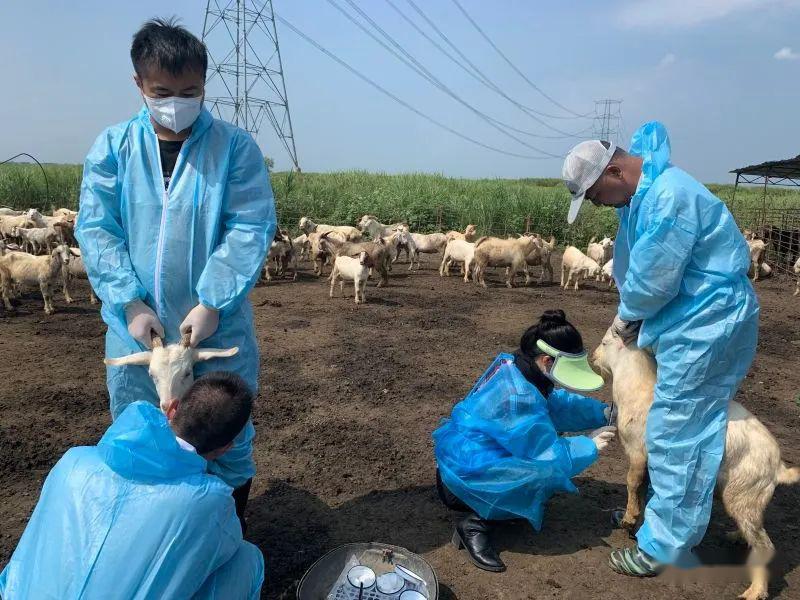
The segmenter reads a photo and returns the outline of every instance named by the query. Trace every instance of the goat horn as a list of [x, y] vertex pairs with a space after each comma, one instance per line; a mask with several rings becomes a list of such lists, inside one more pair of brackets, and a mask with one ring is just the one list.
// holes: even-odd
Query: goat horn
[[182, 334], [180, 342], [181, 345], [187, 348], [190, 347], [191, 335], [191, 330], [189, 330]]
[[157, 335], [153, 332], [152, 338], [151, 339], [151, 343], [153, 348], [158, 348], [163, 347], [163, 340]]

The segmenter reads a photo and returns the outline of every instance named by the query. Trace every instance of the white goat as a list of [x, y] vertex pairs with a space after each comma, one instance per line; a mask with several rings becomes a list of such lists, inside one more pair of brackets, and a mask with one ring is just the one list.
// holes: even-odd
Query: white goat
[[[748, 273], [753, 277], [753, 281], [758, 281], [761, 276], [771, 274], [771, 268], [763, 269], [762, 265], [768, 266], [765, 262], [766, 251], [769, 244], [762, 239], [756, 238], [754, 233], [746, 231], [746, 240], [749, 247], [751, 260], [751, 265]], [[770, 272], [765, 274], [766, 269]]]
[[475, 243], [456, 238], [449, 241], [445, 248], [439, 271], [440, 276], [450, 276], [450, 268], [453, 262], [460, 262], [462, 265], [462, 272], [464, 276], [464, 282], [468, 282], [470, 272], [474, 258], [475, 248]]
[[445, 234], [448, 241], [455, 240], [463, 240], [469, 242], [474, 242], [476, 235], [477, 231], [477, 227], [473, 224], [466, 225], [465, 232], [461, 232], [453, 230], [449, 231]]
[[292, 280], [297, 280], [297, 275], [295, 261], [293, 260], [294, 252], [294, 248], [293, 243], [287, 232], [283, 230], [279, 230], [272, 242], [262, 268], [262, 279], [268, 282], [272, 280], [269, 268], [270, 263], [275, 263], [275, 272], [276, 276], [285, 277], [287, 271], [291, 267], [293, 271], [293, 275]]
[[[88, 277], [82, 257], [80, 248], [70, 248], [69, 250], [72, 256], [68, 264], [62, 266], [62, 270], [64, 298], [67, 303], [72, 303], [73, 301], [69, 291], [69, 284], [72, 278], [87, 280], [88, 282]], [[90, 283], [89, 287], [90, 291], [90, 304], [97, 304], [97, 299]]]
[[574, 280], [574, 289], [579, 290], [578, 286], [581, 279], [595, 278], [599, 277], [601, 270], [600, 264], [585, 255], [577, 247], [571, 246], [565, 250], [562, 260], [561, 277], [561, 286], [565, 289], [569, 287], [570, 283]]
[[15, 237], [14, 234], [14, 230], [20, 228], [32, 228], [36, 226], [36, 224], [28, 215], [20, 215], [16, 216], [0, 216], [0, 239], [7, 239]]
[[344, 237], [346, 241], [359, 242], [362, 237], [362, 232], [358, 229], [354, 227], [345, 225], [339, 226], [314, 223], [309, 217], [302, 217], [299, 222], [299, 228], [307, 235], [314, 233], [322, 234], [330, 232], [336, 232]]
[[52, 303], [52, 287], [62, 275], [62, 266], [70, 263], [70, 253], [68, 247], [64, 245], [58, 245], [49, 255], [37, 256], [19, 252], [5, 252], [5, 247], [0, 247], [0, 263], [5, 267], [8, 277], [2, 291], [3, 299], [7, 308], [9, 304], [7, 296], [11, 293], [10, 284], [23, 285], [28, 284], [33, 285], [38, 284], [44, 300], [44, 309], [46, 314], [52, 314], [55, 310]]
[[62, 235], [60, 230], [54, 227], [32, 228], [25, 228], [15, 227], [12, 231], [12, 236], [18, 239], [25, 250], [35, 255], [48, 251], [62, 241]]
[[[761, 600], [767, 598], [768, 578], [767, 565], [775, 550], [763, 526], [763, 515], [777, 484], [792, 484], [800, 481], [800, 468], [787, 468], [781, 460], [780, 449], [775, 439], [758, 419], [737, 402], [731, 401], [729, 406], [725, 450], [716, 485], [726, 511], [736, 523], [743, 537], [751, 547], [750, 564], [752, 585], [739, 597], [748, 600]], [[656, 376], [656, 362], [649, 353], [632, 345], [626, 347], [619, 337], [609, 329], [591, 359], [604, 376], [613, 378], [612, 394], [618, 411], [617, 420], [619, 437], [629, 461], [627, 477], [627, 505], [622, 521], [623, 528], [633, 529], [641, 516], [641, 495], [645, 490], [644, 482], [647, 469], [647, 452], [645, 442], [646, 420], [652, 403]]]
[[0, 216], [19, 216], [24, 214], [24, 211], [20, 211], [7, 207], [0, 207]]
[[522, 271], [525, 275], [525, 284], [529, 285], [530, 279], [526, 258], [534, 249], [536, 245], [535, 239], [529, 235], [516, 238], [503, 239], [492, 237], [482, 237], [475, 242], [474, 259], [475, 269], [473, 275], [473, 281], [483, 287], [487, 287], [484, 279], [486, 267], [510, 267], [506, 273], [506, 286], [510, 288], [514, 287], [517, 272]]
[[373, 240], [379, 237], [387, 237], [400, 228], [405, 227], [403, 223], [397, 223], [386, 225], [380, 223], [375, 215], [363, 215], [357, 226], [360, 231], [368, 233]]
[[614, 242], [611, 238], [605, 237], [599, 242], [595, 242], [596, 237], [592, 237], [588, 245], [586, 255], [602, 267], [605, 264], [612, 259], [613, 255]]
[[611, 259], [602, 266], [602, 271], [601, 280], [607, 280], [609, 283], [609, 289], [613, 289], [615, 286], [615, 281], [613, 277], [613, 259]]
[[[400, 227], [387, 236], [382, 237], [388, 249], [386, 254], [388, 271], [392, 271], [392, 265], [397, 259], [401, 248], [409, 249], [414, 247], [414, 243], [408, 230], [404, 227]], [[411, 269], [411, 265], [409, 265], [409, 270]]]
[[410, 235], [414, 245], [409, 245], [410, 253], [410, 262], [409, 271], [413, 268], [415, 261], [418, 269], [421, 267], [419, 256], [422, 253], [430, 254], [439, 252], [444, 250], [448, 241], [446, 235], [442, 233], [424, 234], [411, 233]]
[[153, 350], [141, 352], [118, 358], [104, 358], [104, 364], [112, 366], [133, 365], [148, 366], [150, 375], [156, 387], [161, 410], [165, 413], [173, 400], [180, 399], [191, 386], [194, 381], [193, 367], [195, 363], [215, 358], [231, 357], [238, 353], [238, 347], [228, 349], [194, 348], [189, 347], [189, 335], [184, 335], [179, 343], [174, 343], [164, 346], [161, 338], [153, 337]]
[[62, 217], [77, 218], [78, 212], [70, 209], [64, 208], [57, 209], [53, 209], [52, 216], [57, 217]]
[[336, 256], [330, 278], [330, 288], [329, 297], [333, 297], [335, 283], [339, 282], [341, 295], [344, 297], [343, 286], [345, 280], [354, 282], [354, 296], [356, 304], [365, 303], [366, 299], [365, 291], [367, 280], [369, 276], [369, 270], [372, 266], [372, 262], [367, 251], [362, 251], [357, 258], [342, 255]]
[[556, 241], [553, 235], [549, 241], [544, 241], [539, 234], [524, 234], [525, 237], [531, 237], [535, 240], [535, 244], [532, 250], [526, 257], [526, 264], [529, 266], [541, 266], [541, 271], [538, 283], [542, 285], [545, 273], [546, 271], [549, 275], [549, 280], [552, 284], [553, 278], [553, 268], [551, 262], [552, 253], [556, 245]]
[[301, 260], [308, 260], [311, 244], [307, 234], [303, 233], [292, 240], [292, 244], [295, 257]]
[[798, 277], [796, 284], [796, 288], [793, 295], [796, 296], [800, 295], [800, 258], [798, 258], [793, 267], [794, 272]]

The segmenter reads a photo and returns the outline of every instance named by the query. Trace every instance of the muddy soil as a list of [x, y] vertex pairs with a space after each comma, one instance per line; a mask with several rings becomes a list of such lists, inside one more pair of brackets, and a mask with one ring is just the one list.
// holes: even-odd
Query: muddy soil
[[[551, 501], [541, 533], [519, 523], [500, 526], [495, 540], [509, 571], [498, 575], [480, 572], [449, 544], [455, 516], [440, 505], [435, 492], [431, 433], [499, 351], [513, 349], [522, 331], [545, 309], [560, 306], [579, 327], [589, 348], [597, 344], [615, 312], [617, 293], [590, 282], [578, 292], [547, 284], [509, 290], [499, 283], [499, 272], [490, 276], [487, 291], [462, 282], [459, 277], [439, 278], [434, 258], [411, 275], [398, 263], [386, 289], [367, 288], [368, 304], [356, 308], [350, 287], [347, 299], [328, 297], [326, 284], [304, 269], [296, 282], [278, 281], [255, 288], [252, 297], [263, 358], [260, 396], [255, 413], [257, 474], [248, 511], [249, 539], [263, 550], [268, 568], [263, 598], [294, 598], [295, 585], [308, 566], [323, 553], [345, 542], [373, 540], [400, 545], [422, 554], [434, 565], [441, 582], [441, 597], [465, 600], [545, 598], [591, 599], [734, 598], [746, 588], [744, 574], [726, 575], [726, 580], [672, 584], [661, 578], [636, 581], [613, 574], [605, 565], [610, 549], [632, 543], [626, 534], [610, 527], [609, 510], [623, 505], [626, 462], [618, 444], [576, 480], [581, 494], [557, 496]], [[48, 470], [69, 446], [95, 443], [109, 423], [102, 356], [104, 328], [97, 309], [87, 302], [85, 286], [75, 296], [85, 299], [69, 307], [57, 300], [58, 313], [47, 317], [37, 292], [26, 293], [16, 314], [0, 313], [0, 564], [5, 566], [26, 524]], [[738, 398], [765, 423], [779, 440], [787, 463], [800, 464], [797, 430], [800, 423], [800, 307], [789, 280], [772, 279], [757, 285], [763, 308], [759, 357]], [[780, 487], [766, 513], [766, 527], [777, 549], [770, 589], [772, 597], [800, 599], [800, 487]], [[745, 554], [723, 539], [733, 523], [716, 507], [702, 551], [711, 561], [741, 563]]]

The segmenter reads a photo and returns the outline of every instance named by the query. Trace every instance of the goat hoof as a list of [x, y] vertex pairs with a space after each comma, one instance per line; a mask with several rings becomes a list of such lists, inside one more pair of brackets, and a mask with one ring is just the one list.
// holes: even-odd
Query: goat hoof
[[751, 585], [747, 590], [738, 597], [741, 600], [765, 600], [768, 598], [768, 594], [767, 590], [760, 586]]
[[742, 534], [739, 530], [735, 530], [727, 532], [724, 536], [726, 542], [733, 544], [742, 545], [746, 545], [747, 543]]

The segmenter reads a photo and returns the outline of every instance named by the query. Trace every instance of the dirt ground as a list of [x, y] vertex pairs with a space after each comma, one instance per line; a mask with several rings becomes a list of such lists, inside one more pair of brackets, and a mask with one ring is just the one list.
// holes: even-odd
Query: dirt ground
[[[268, 568], [263, 598], [293, 598], [297, 582], [309, 565], [327, 550], [351, 541], [380, 541], [400, 545], [425, 555], [440, 577], [442, 598], [466, 600], [542, 598], [595, 599], [735, 598], [746, 586], [743, 574], [725, 582], [669, 583], [662, 578], [635, 581], [612, 573], [605, 564], [611, 548], [632, 544], [626, 534], [610, 527], [609, 510], [624, 504], [625, 461], [618, 443], [577, 480], [581, 494], [556, 496], [549, 505], [543, 530], [537, 534], [527, 525], [509, 524], [499, 528], [495, 542], [509, 568], [505, 574], [488, 574], [476, 569], [449, 544], [455, 517], [439, 504], [435, 491], [431, 433], [499, 351], [513, 349], [521, 333], [545, 308], [562, 307], [583, 333], [588, 348], [598, 344], [615, 311], [617, 294], [593, 283], [578, 292], [548, 285], [506, 290], [493, 275], [488, 291], [464, 283], [457, 277], [439, 279], [433, 259], [412, 275], [398, 264], [386, 289], [368, 288], [368, 304], [357, 308], [350, 298], [329, 300], [326, 285], [305, 270], [296, 282], [280, 281], [256, 288], [252, 295], [262, 353], [261, 392], [255, 414], [257, 475], [248, 511], [249, 539], [262, 548]], [[0, 314], [0, 561], [4, 567], [26, 523], [48, 470], [69, 446], [95, 443], [109, 423], [102, 356], [104, 329], [97, 310], [84, 300], [46, 317], [38, 293], [29, 292], [16, 315]], [[791, 296], [792, 282], [774, 279], [757, 285], [763, 308], [759, 357], [738, 398], [762, 419], [779, 440], [787, 463], [800, 464], [799, 409], [800, 303]], [[770, 590], [773, 597], [800, 598], [800, 487], [780, 487], [766, 514], [766, 527], [777, 547]], [[744, 557], [722, 537], [733, 525], [716, 507], [702, 553], [719, 563]]]

